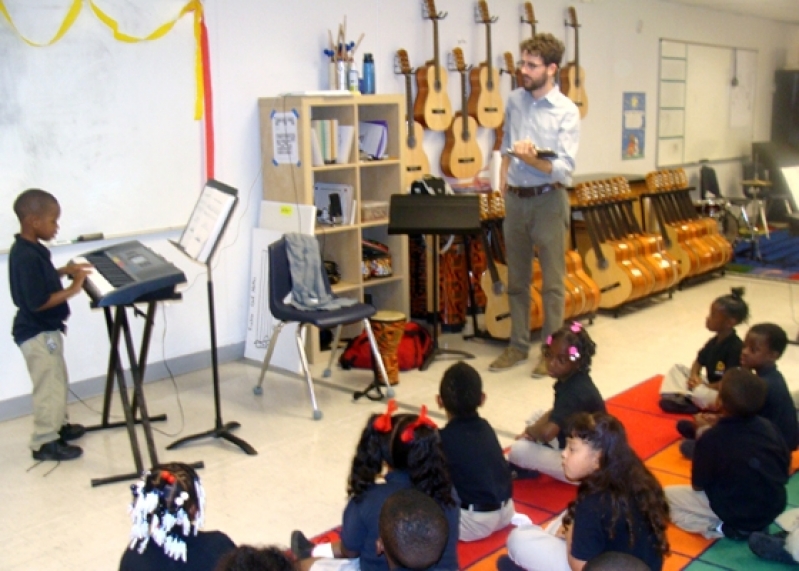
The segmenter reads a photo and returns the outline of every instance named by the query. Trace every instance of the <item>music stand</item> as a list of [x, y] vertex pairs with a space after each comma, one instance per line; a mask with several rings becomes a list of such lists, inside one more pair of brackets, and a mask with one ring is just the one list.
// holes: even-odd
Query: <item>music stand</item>
[[221, 438], [236, 445], [249, 455], [257, 455], [257, 450], [230, 432], [240, 427], [240, 423], [234, 421], [223, 424], [221, 413], [220, 382], [219, 378], [212, 269], [211, 261], [238, 200], [237, 190], [211, 178], [206, 184], [179, 241], [171, 243], [187, 256], [196, 262], [205, 264], [207, 273], [207, 291], [210, 327], [212, 368], [215, 410], [215, 427], [204, 432], [184, 437], [165, 447], [170, 450], [189, 442], [208, 437]]
[[434, 278], [432, 331], [433, 348], [419, 369], [425, 371], [437, 356], [446, 355], [456, 355], [469, 359], [475, 356], [465, 351], [439, 348], [438, 341], [439, 285], [438, 273], [439, 235], [463, 234], [474, 234], [481, 231], [479, 196], [475, 195], [440, 195], [416, 194], [400, 195], [394, 194], [390, 198], [388, 234], [424, 234], [433, 236], [433, 258], [432, 265]]

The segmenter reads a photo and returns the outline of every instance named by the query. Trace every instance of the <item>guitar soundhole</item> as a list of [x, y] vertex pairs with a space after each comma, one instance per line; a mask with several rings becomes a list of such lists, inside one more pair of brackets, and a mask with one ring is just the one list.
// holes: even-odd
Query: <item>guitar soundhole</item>
[[467, 163], [471, 163], [475, 162], [475, 159], [473, 157], [470, 157], [466, 158], [460, 158], [458, 159], [458, 163], [462, 164]]
[[436, 108], [432, 110], [432, 113], [435, 114], [441, 115], [445, 114], [445, 110], [440, 108]]
[[494, 113], [498, 112], [498, 108], [496, 107], [485, 107], [484, 110], [486, 112]]
[[406, 172], [415, 172], [420, 171], [422, 170], [421, 166], [408, 166], [410, 167], [406, 167]]

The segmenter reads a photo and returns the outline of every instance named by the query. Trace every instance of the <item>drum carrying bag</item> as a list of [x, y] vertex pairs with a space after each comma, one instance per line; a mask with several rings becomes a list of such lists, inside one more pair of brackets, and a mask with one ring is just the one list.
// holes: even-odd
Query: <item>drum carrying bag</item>
[[[426, 329], [413, 322], [408, 322], [405, 326], [403, 336], [398, 349], [399, 370], [405, 371], [418, 368], [422, 365], [426, 357], [432, 349], [432, 337]], [[353, 368], [372, 369], [372, 356], [368, 337], [365, 331], [349, 342], [339, 359], [340, 366], [346, 370]]]

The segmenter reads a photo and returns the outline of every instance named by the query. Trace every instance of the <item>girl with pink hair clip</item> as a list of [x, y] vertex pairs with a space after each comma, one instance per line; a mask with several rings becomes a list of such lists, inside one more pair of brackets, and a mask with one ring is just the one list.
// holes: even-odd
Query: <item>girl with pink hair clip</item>
[[543, 347], [543, 353], [549, 376], [555, 378], [553, 407], [546, 412], [538, 411], [528, 420], [526, 428], [517, 438], [510, 448], [509, 459], [515, 479], [533, 478], [543, 473], [561, 481], [573, 483], [566, 478], [562, 467], [561, 452], [565, 445], [565, 427], [570, 417], [577, 413], [605, 412], [605, 403], [589, 374], [592, 358], [595, 353], [596, 345], [580, 322], [573, 322], [564, 326], [547, 338]]

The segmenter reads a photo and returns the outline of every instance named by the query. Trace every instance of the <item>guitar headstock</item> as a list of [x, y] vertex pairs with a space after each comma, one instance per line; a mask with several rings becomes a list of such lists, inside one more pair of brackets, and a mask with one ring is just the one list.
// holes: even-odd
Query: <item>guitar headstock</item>
[[446, 13], [439, 13], [436, 9], [434, 0], [423, 0], [423, 18], [434, 20], [438, 20], [443, 19], [446, 15]]
[[528, 23], [532, 25], [536, 24], [537, 20], [535, 18], [533, 7], [531, 2], [524, 2], [524, 10], [526, 18], [525, 23]]
[[462, 74], [467, 72], [467, 66], [465, 62], [463, 51], [460, 47], [456, 47], [452, 49], [452, 54], [456, 70]]
[[576, 10], [572, 5], [568, 9], [569, 19], [567, 23], [568, 26], [575, 28], [575, 29], [579, 27]]
[[516, 73], [515, 61], [512, 52], [504, 52], [504, 56], [503, 54], [506, 70], [506, 72], [512, 75]]
[[398, 49], [396, 53], [399, 65], [400, 73], [404, 75], [408, 75], [412, 74], [412, 69], [410, 65], [407, 51], [404, 49]]
[[479, 0], [476, 9], [476, 20], [478, 23], [491, 24], [497, 21], [497, 17], [492, 18], [489, 12], [488, 6], [486, 0]]

